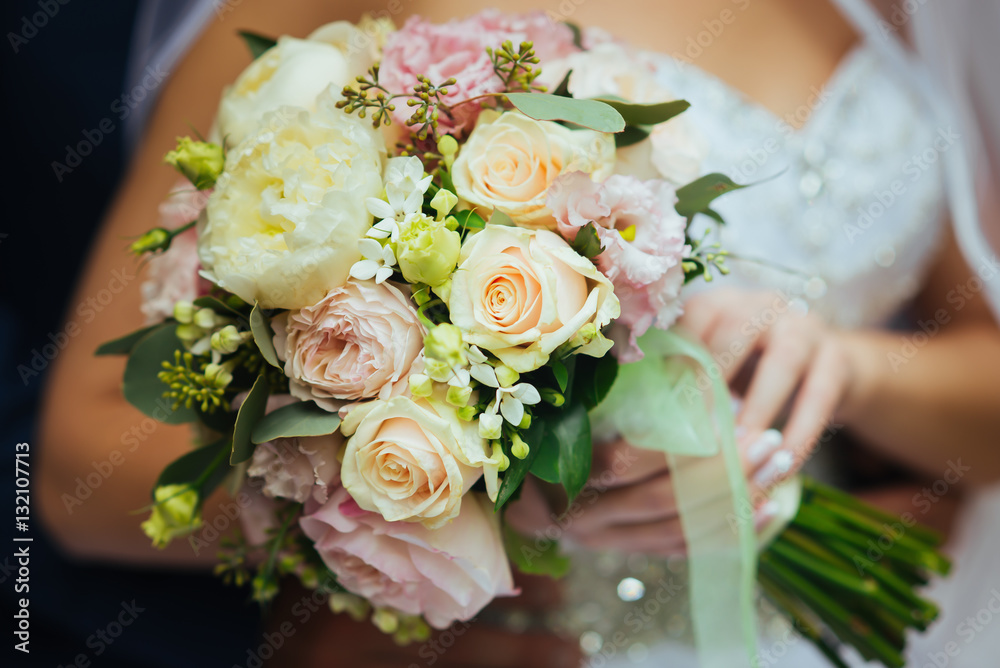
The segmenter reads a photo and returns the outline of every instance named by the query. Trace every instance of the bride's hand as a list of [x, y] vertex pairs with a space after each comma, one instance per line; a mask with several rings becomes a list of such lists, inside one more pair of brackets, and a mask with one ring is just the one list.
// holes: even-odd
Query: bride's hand
[[[766, 495], [767, 490], [799, 469], [808, 458], [819, 436], [848, 396], [852, 381], [851, 364], [837, 333], [814, 316], [802, 314], [774, 293], [718, 290], [691, 298], [681, 324], [710, 350], [726, 380], [731, 382], [750, 360], [757, 359], [737, 417], [738, 443], [756, 509], [755, 522], [758, 528], [771, 517]], [[562, 519], [560, 531], [583, 546], [670, 556], [684, 552], [684, 543], [670, 476], [663, 454], [637, 449], [621, 440], [612, 445], [595, 448], [592, 481], [578, 501], [580, 512]], [[783, 435], [770, 428], [789, 403], [791, 408]], [[549, 513], [519, 513], [547, 520]], [[539, 508], [538, 497], [529, 491], [528, 497], [537, 499], [531, 506]]]

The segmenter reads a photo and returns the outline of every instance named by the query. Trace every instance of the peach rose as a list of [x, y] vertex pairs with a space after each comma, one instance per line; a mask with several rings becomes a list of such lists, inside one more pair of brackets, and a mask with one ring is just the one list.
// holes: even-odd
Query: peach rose
[[489, 225], [484, 230], [468, 238], [463, 246], [459, 266], [451, 282], [438, 290], [448, 305], [452, 322], [461, 329], [466, 342], [488, 350], [517, 372], [523, 373], [542, 367], [557, 347], [568, 341], [586, 325], [592, 324], [595, 329], [577, 352], [597, 357], [603, 356], [612, 345], [600, 331], [619, 315], [620, 307], [610, 281], [587, 259], [578, 254], [557, 234], [548, 231]]
[[274, 344], [279, 357], [285, 362], [284, 371], [289, 378], [291, 395], [304, 400], [311, 400], [330, 411], [337, 411], [344, 401], [377, 398], [384, 399], [406, 392], [409, 374], [418, 372], [425, 331], [409, 298], [398, 288], [388, 283], [376, 284], [371, 281], [352, 280], [331, 291], [315, 305], [278, 316], [272, 324], [275, 331]]
[[365, 598], [377, 607], [389, 607], [410, 615], [422, 614], [431, 626], [444, 630], [454, 622], [471, 619], [495, 597], [517, 595], [501, 538], [498, 516], [483, 495], [473, 494], [455, 519], [438, 530], [430, 530], [418, 524], [386, 521], [377, 514], [363, 511], [342, 488], [334, 493], [328, 502], [317, 508], [311, 501], [299, 523], [303, 531], [314, 542], [317, 552], [347, 590]]
[[546, 204], [548, 188], [560, 174], [571, 171], [583, 171], [599, 182], [612, 173], [615, 160], [615, 144], [612, 135], [586, 130], [573, 130], [553, 122], [537, 121], [516, 112], [498, 113], [486, 110], [480, 116], [477, 124], [453, 165], [452, 175], [457, 195], [468, 204], [490, 210], [497, 209], [506, 214], [518, 225], [535, 228], [555, 228], [555, 222]]
[[440, 527], [458, 515], [463, 496], [486, 470], [488, 487], [495, 499], [497, 484], [497, 463], [488, 454], [488, 442], [479, 437], [477, 423], [460, 420], [454, 407], [434, 398], [415, 400], [405, 397], [395, 397], [387, 401], [370, 402], [352, 410], [342, 423], [341, 430], [349, 438], [344, 455], [341, 472], [342, 483], [362, 509], [379, 513], [388, 521], [421, 522], [431, 529]]

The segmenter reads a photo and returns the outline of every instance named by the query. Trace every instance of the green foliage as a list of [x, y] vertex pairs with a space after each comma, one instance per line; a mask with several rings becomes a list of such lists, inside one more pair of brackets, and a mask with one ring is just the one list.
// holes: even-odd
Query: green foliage
[[690, 107], [690, 103], [685, 100], [677, 100], [665, 102], [645, 104], [631, 102], [607, 96], [593, 98], [607, 104], [616, 109], [629, 126], [648, 126], [662, 123], [684, 112]]
[[164, 397], [165, 386], [158, 376], [163, 369], [163, 364], [175, 361], [175, 353], [183, 350], [183, 346], [175, 333], [176, 325], [170, 324], [155, 329], [137, 341], [133, 347], [125, 370], [123, 382], [123, 396], [134, 406], [148, 416], [168, 424], [180, 424], [194, 421], [198, 417], [193, 407], [182, 405], [174, 407], [172, 402]]
[[231, 470], [226, 461], [226, 456], [230, 450], [229, 439], [223, 439], [189, 452], [176, 459], [163, 470], [156, 482], [154, 488], [170, 485], [187, 485], [196, 490], [201, 501], [207, 498], [218, 486]]
[[262, 310], [259, 304], [255, 304], [250, 314], [250, 325], [254, 340], [263, 358], [272, 366], [280, 369], [282, 366], [279, 361], [273, 343], [273, 332], [269, 320]]
[[558, 473], [560, 482], [564, 487], [571, 503], [586, 484], [590, 474], [592, 454], [592, 443], [589, 416], [582, 403], [577, 402], [567, 406], [560, 412], [557, 420], [550, 427], [559, 447]]
[[511, 93], [505, 95], [513, 106], [526, 115], [536, 120], [562, 121], [605, 133], [615, 133], [624, 130], [625, 122], [620, 113], [613, 107], [606, 103], [595, 100], [578, 99], [541, 93]]
[[280, 438], [320, 436], [334, 433], [342, 421], [336, 412], [330, 412], [320, 407], [311, 401], [293, 403], [278, 409], [264, 416], [256, 425], [252, 432], [251, 440], [255, 443], [261, 443]]
[[143, 328], [103, 344], [96, 350], [95, 355], [99, 356], [106, 355], [127, 355], [131, 353], [136, 344], [146, 336], [154, 331], [164, 327], [172, 326], [172, 320], [171, 322], [158, 324]]
[[250, 52], [253, 59], [255, 59], [277, 44], [277, 40], [251, 31], [241, 30], [238, 33], [245, 43]]
[[520, 572], [532, 575], [541, 575], [556, 578], [561, 578], [568, 572], [570, 565], [570, 559], [560, 554], [559, 546], [557, 542], [545, 539], [535, 541], [514, 531], [509, 525], [504, 525], [503, 534], [505, 550], [510, 560]]
[[496, 75], [503, 81], [505, 91], [519, 89], [525, 92], [529, 92], [533, 90], [544, 91], [546, 87], [534, 85], [534, 81], [541, 73], [541, 68], [533, 67], [540, 62], [539, 58], [535, 55], [532, 42], [522, 42], [516, 52], [510, 40], [503, 42], [500, 48], [495, 50], [487, 47], [486, 51], [490, 58]]
[[[747, 187], [747, 186], [734, 183], [729, 177], [719, 173], [710, 173], [676, 190], [677, 202], [674, 207], [679, 214], [689, 219], [693, 218], [696, 214], [710, 212], [710, 204], [717, 198], [729, 192]], [[722, 220], [714, 211], [710, 215], [717, 220]]]
[[580, 254], [588, 259], [592, 259], [600, 255], [603, 251], [602, 245], [597, 233], [595, 224], [591, 222], [579, 229], [575, 238], [571, 243], [572, 248]]
[[251, 436], [255, 427], [264, 416], [270, 389], [266, 375], [262, 374], [258, 377], [246, 398], [240, 407], [234, 427], [232, 449], [230, 463], [234, 465], [249, 459], [253, 455], [254, 445]]

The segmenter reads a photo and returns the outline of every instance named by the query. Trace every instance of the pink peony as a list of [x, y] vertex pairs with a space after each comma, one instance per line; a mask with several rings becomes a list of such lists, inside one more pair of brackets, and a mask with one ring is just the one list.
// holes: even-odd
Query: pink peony
[[500, 534], [499, 519], [485, 495], [472, 494], [466, 500], [458, 517], [440, 529], [430, 530], [419, 524], [404, 522], [387, 522], [379, 514], [363, 511], [343, 489], [338, 489], [324, 505], [307, 504], [307, 514], [299, 520], [305, 534], [315, 542], [315, 548], [346, 590], [368, 599], [375, 606], [392, 608], [407, 614], [422, 614], [431, 626], [443, 630], [457, 620], [469, 620], [496, 597], [516, 594]]
[[625, 363], [642, 358], [635, 341], [652, 326], [668, 329], [681, 314], [680, 291], [684, 281], [682, 260], [691, 251], [685, 242], [685, 219], [674, 210], [676, 199], [674, 188], [662, 180], [641, 181], [632, 176], [614, 175], [597, 185], [585, 174], [576, 172], [561, 176], [551, 188], [548, 203], [557, 221], [559, 232], [572, 241], [581, 227], [594, 222], [603, 250], [594, 262], [612, 282], [621, 304], [621, 315], [615, 323], [628, 329], [627, 346], [615, 346], [616, 355]]
[[[146, 279], [141, 286], [142, 305], [141, 310], [145, 316], [147, 324], [156, 324], [172, 316], [174, 305], [177, 301], [191, 301], [208, 291], [207, 281], [199, 277], [200, 262], [197, 250], [197, 231], [193, 228], [175, 238], [168, 250], [150, 258], [148, 265]], [[198, 218], [207, 201], [210, 191], [198, 191], [186, 181], [178, 183], [165, 201], [159, 207], [160, 225], [167, 229], [175, 229]]]
[[[321, 503], [327, 500], [331, 489], [340, 483], [340, 466], [338, 454], [345, 441], [339, 432], [323, 436], [295, 438], [282, 438], [256, 445], [247, 473], [251, 477], [261, 478], [263, 482], [262, 492], [265, 496], [286, 498], [302, 503], [312, 498]], [[297, 401], [289, 395], [274, 395], [268, 398], [266, 412], [268, 413]]]
[[[495, 10], [488, 10], [466, 19], [434, 24], [416, 16], [411, 17], [400, 30], [389, 35], [383, 50], [379, 78], [380, 83], [392, 93], [401, 94], [411, 93], [418, 82], [417, 75], [425, 75], [436, 85], [450, 78], [456, 79], [444, 99], [449, 106], [489, 93], [501, 92], [505, 87], [495, 72], [486, 48], [498, 49], [505, 40], [509, 40], [517, 47], [523, 40], [535, 41], [536, 52], [542, 60], [542, 68], [546, 59], [566, 56], [574, 50], [572, 31], [564, 24], [554, 23], [541, 12], [518, 15], [506, 15]], [[439, 124], [443, 131], [455, 134], [473, 125], [482, 107], [474, 102], [456, 107], [451, 118], [445, 113], [440, 113]], [[402, 100], [396, 100], [393, 118], [403, 124], [415, 111]]]
[[397, 396], [408, 391], [408, 376], [419, 371], [425, 331], [408, 296], [392, 284], [350, 280], [342, 286], [331, 291], [316, 305], [281, 315], [273, 320], [275, 349], [285, 363], [284, 370], [290, 381], [291, 395], [304, 400], [311, 400], [330, 411], [340, 410], [344, 401]]

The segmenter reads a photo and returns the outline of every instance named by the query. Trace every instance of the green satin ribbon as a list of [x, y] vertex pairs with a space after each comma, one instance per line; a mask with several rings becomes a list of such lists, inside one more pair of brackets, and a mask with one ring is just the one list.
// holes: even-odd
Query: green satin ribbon
[[722, 378], [709, 372], [717, 367], [707, 350], [678, 333], [652, 329], [638, 341], [646, 357], [640, 362], [620, 365], [617, 379], [606, 399], [591, 415], [598, 432], [613, 430], [634, 446], [666, 453], [678, 510], [688, 550], [691, 615], [695, 642], [702, 668], [736, 668], [753, 665], [757, 640], [754, 598], [757, 550], [752, 507], [734, 436], [734, 424], [728, 387]]

